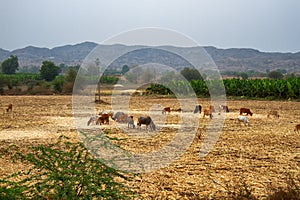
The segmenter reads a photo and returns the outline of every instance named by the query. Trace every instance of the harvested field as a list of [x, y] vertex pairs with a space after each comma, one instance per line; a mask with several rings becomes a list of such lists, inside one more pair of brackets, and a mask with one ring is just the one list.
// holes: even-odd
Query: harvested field
[[[245, 182], [252, 190], [256, 197], [263, 198], [267, 195], [269, 186], [278, 187], [285, 187], [287, 174], [300, 174], [300, 133], [294, 132], [294, 126], [300, 123], [300, 102], [278, 101], [230, 100], [226, 103], [231, 111], [227, 114], [221, 135], [212, 151], [204, 158], [199, 158], [199, 153], [204, 136], [199, 139], [195, 138], [192, 144], [179, 159], [174, 161], [168, 166], [158, 170], [142, 174], [126, 184], [139, 188], [139, 192], [144, 199], [198, 199], [205, 198], [220, 199], [226, 197], [229, 191], [234, 189]], [[56, 140], [59, 135], [63, 134], [77, 141], [80, 139], [74, 125], [72, 111], [72, 96], [1, 96], [0, 101], [0, 138], [1, 150], [12, 143], [33, 145], [39, 143], [50, 143]], [[158, 130], [158, 132], [147, 132], [143, 125], [142, 130], [132, 129], [128, 134], [119, 129], [117, 123], [113, 122], [109, 125], [104, 125], [103, 130], [111, 129], [109, 136], [124, 139], [113, 141], [123, 148], [133, 152], [144, 153], [158, 150], [171, 141], [177, 128], [176, 124], [180, 121], [178, 117], [179, 113], [171, 111], [160, 119], [153, 119], [159, 128], [161, 125], [159, 120], [164, 119], [167, 126]], [[150, 107], [154, 105], [179, 109], [178, 100], [170, 98], [161, 98], [136, 96], [130, 99], [130, 114], [134, 115], [135, 123], [138, 116], [149, 114], [149, 108], [159, 111], [160, 107]], [[0, 160], [0, 177], [28, 167], [23, 165], [13, 163], [4, 156]], [[251, 126], [246, 126], [237, 122], [236, 118], [241, 107], [250, 108], [254, 114], [250, 118]], [[205, 136], [205, 127], [211, 120], [207, 117], [202, 119], [202, 113], [200, 119], [200, 127]], [[280, 118], [271, 117], [267, 119], [267, 115], [270, 110], [278, 110]], [[199, 99], [199, 103], [205, 108], [209, 107], [210, 101], [206, 99]], [[97, 105], [97, 111], [110, 110], [110, 104], [105, 105]], [[9, 103], [13, 103], [13, 112], [5, 112]], [[110, 102], [108, 97], [104, 97], [103, 101]]]

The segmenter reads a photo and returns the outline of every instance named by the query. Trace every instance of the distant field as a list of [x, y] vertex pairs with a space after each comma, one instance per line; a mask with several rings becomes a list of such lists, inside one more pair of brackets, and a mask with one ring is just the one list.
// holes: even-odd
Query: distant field
[[[126, 184], [140, 187], [139, 193], [146, 199], [197, 199], [197, 197], [209, 197], [213, 199], [225, 197], [228, 193], [227, 189], [233, 188], [244, 181], [254, 190], [254, 194], [260, 198], [264, 198], [268, 192], [267, 186], [286, 187], [286, 174], [300, 174], [300, 134], [293, 131], [295, 124], [300, 123], [300, 102], [277, 101], [230, 100], [227, 103], [230, 111], [227, 115], [221, 135], [213, 150], [204, 158], [199, 158], [199, 152], [203, 138], [194, 140], [192, 144], [182, 156], [167, 167], [143, 174]], [[2, 147], [15, 143], [20, 144], [51, 143], [61, 134], [69, 136], [74, 140], [79, 140], [73, 121], [72, 110], [72, 96], [52, 96], [1, 96], [0, 103], [0, 143]], [[126, 140], [115, 141], [118, 145], [133, 152], [145, 152], [158, 150], [172, 140], [178, 121], [178, 113], [172, 112], [166, 116], [166, 122], [170, 124], [167, 128], [162, 129], [156, 134], [146, 132], [143, 127], [141, 131], [132, 130], [132, 135], [126, 134], [118, 129], [119, 125], [114, 122], [109, 125], [102, 126], [106, 129], [112, 129], [110, 136]], [[174, 109], [180, 108], [175, 98], [163, 98], [136, 96], [130, 99], [129, 111], [134, 116], [135, 122], [138, 116], [148, 113], [149, 109], [153, 105], [169, 106]], [[2, 157], [0, 161], [0, 178], [5, 175], [28, 167]], [[252, 125], [248, 127], [237, 123], [235, 119], [238, 115], [239, 107], [249, 107], [254, 114], [250, 119]], [[280, 118], [267, 118], [267, 114], [270, 109], [279, 111]], [[210, 122], [209, 118], [202, 118], [202, 113], [199, 120], [201, 129]], [[199, 99], [199, 103], [205, 108], [209, 107], [210, 99]], [[97, 111], [110, 110], [110, 105], [96, 105]], [[13, 114], [4, 112], [8, 103], [13, 103]], [[103, 101], [110, 103], [110, 96], [102, 96]], [[141, 132], [145, 137], [138, 138], [133, 135]], [[159, 126], [162, 122], [154, 121]]]

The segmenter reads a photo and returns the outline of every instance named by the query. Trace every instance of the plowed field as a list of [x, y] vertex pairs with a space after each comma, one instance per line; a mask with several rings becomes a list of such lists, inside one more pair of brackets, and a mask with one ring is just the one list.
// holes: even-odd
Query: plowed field
[[[222, 198], [226, 196], [230, 190], [234, 190], [240, 185], [246, 185], [253, 189], [253, 194], [260, 198], [265, 197], [268, 192], [267, 188], [271, 185], [277, 187], [285, 187], [287, 174], [300, 174], [300, 133], [294, 132], [295, 125], [300, 123], [300, 103], [287, 101], [230, 100], [227, 103], [230, 111], [226, 116], [222, 132], [216, 144], [210, 153], [204, 158], [199, 158], [199, 152], [205, 136], [206, 126], [210, 121], [209, 117], [204, 118], [200, 117], [200, 127], [203, 135], [200, 139], [195, 138], [192, 144], [179, 159], [175, 160], [168, 166], [157, 170], [142, 174], [126, 184], [139, 188], [139, 194], [146, 199], [181, 199]], [[61, 134], [69, 136], [74, 140], [79, 140], [73, 119], [72, 110], [72, 96], [0, 96], [0, 144], [2, 148], [13, 143], [20, 144], [51, 143]], [[142, 130], [132, 130], [132, 135], [119, 131], [117, 122], [102, 126], [106, 129], [112, 129], [111, 136], [126, 139], [115, 142], [120, 146], [130, 151], [143, 153], [159, 149], [172, 140], [177, 121], [177, 113], [172, 111], [166, 115], [169, 126], [159, 130], [159, 134], [155, 134], [151, 131], [147, 132], [143, 125]], [[131, 97], [129, 109], [136, 109], [133, 113], [135, 120], [143, 111], [147, 112], [152, 104], [171, 107], [171, 109], [178, 109], [177, 100], [172, 98], [140, 97]], [[3, 157], [0, 161], [0, 177], [27, 167], [20, 164], [15, 164]], [[241, 107], [250, 108], [254, 115], [249, 117], [252, 126], [237, 123], [236, 118]], [[267, 113], [271, 110], [278, 110], [280, 118], [271, 117], [267, 119]], [[97, 105], [97, 111], [110, 110], [110, 104], [105, 105]], [[199, 103], [206, 109], [209, 105], [209, 99], [199, 99]], [[6, 107], [9, 103], [13, 103], [13, 112], [7, 113]], [[103, 101], [109, 102], [109, 98], [104, 96]], [[140, 138], [133, 137], [138, 134]]]

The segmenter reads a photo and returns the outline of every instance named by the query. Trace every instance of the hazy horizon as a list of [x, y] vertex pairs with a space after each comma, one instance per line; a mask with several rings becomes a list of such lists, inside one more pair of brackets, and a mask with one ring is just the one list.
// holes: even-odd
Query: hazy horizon
[[[99, 43], [91, 41], [81, 41], [83, 42], [78, 42], [71, 44], [63, 44], [58, 46], [48, 47], [44, 46], [40, 46], [30, 45], [14, 49], [10, 50], [6, 49], [0, 47], [0, 49], [2, 49], [11, 52], [16, 50], [23, 49], [27, 47], [45, 48], [50, 49], [50, 50], [59, 47], [61, 47], [69, 45], [73, 46], [74, 45], [81, 44], [86, 42], [90, 42], [95, 43], [99, 45]], [[212, 47], [223, 50], [232, 49], [249, 49], [258, 50], [259, 52], [268, 53], [300, 53], [300, 50], [296, 52], [290, 52], [272, 51], [262, 51], [259, 49], [247, 47], [232, 47], [224, 48], [211, 45], [205, 45], [200, 47]], [[117, 45], [127, 45], [125, 44], [114, 44]], [[129, 44], [128, 46], [130, 46]]]
[[237, 48], [247, 48], [256, 49], [262, 52], [300, 52], [300, 28], [299, 24], [300, 16], [300, 1], [294, 0], [255, 0], [251, 1], [229, 0], [224, 1], [212, 0], [208, 1], [202, 0], [189, 0], [185, 1], [179, 0], [129, 0], [125, 1], [109, 0], [90, 0], [84, 1], [76, 0], [52, 1], [46, 0], [42, 1], [34, 0], [19, 1], [15, 0], [2, 0], [0, 4], [0, 48], [11, 51], [29, 46], [52, 48], [60, 46], [77, 44], [87, 41], [99, 43], [121, 32], [143, 27], [158, 27], [174, 30], [186, 35], [197, 41], [200, 46], [213, 46], [220, 49]]

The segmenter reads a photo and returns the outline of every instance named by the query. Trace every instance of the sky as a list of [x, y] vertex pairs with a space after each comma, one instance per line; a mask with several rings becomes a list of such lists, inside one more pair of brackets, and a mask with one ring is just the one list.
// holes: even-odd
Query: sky
[[300, 0], [294, 0], [178, 0], [0, 0], [0, 48], [10, 50], [31, 46], [51, 48], [68, 44], [75, 44], [87, 41], [100, 43], [116, 34], [133, 29], [145, 27], [154, 27], [170, 29], [182, 33], [195, 40], [200, 46], [214, 46], [218, 48], [252, 48], [267, 52], [300, 52]]

